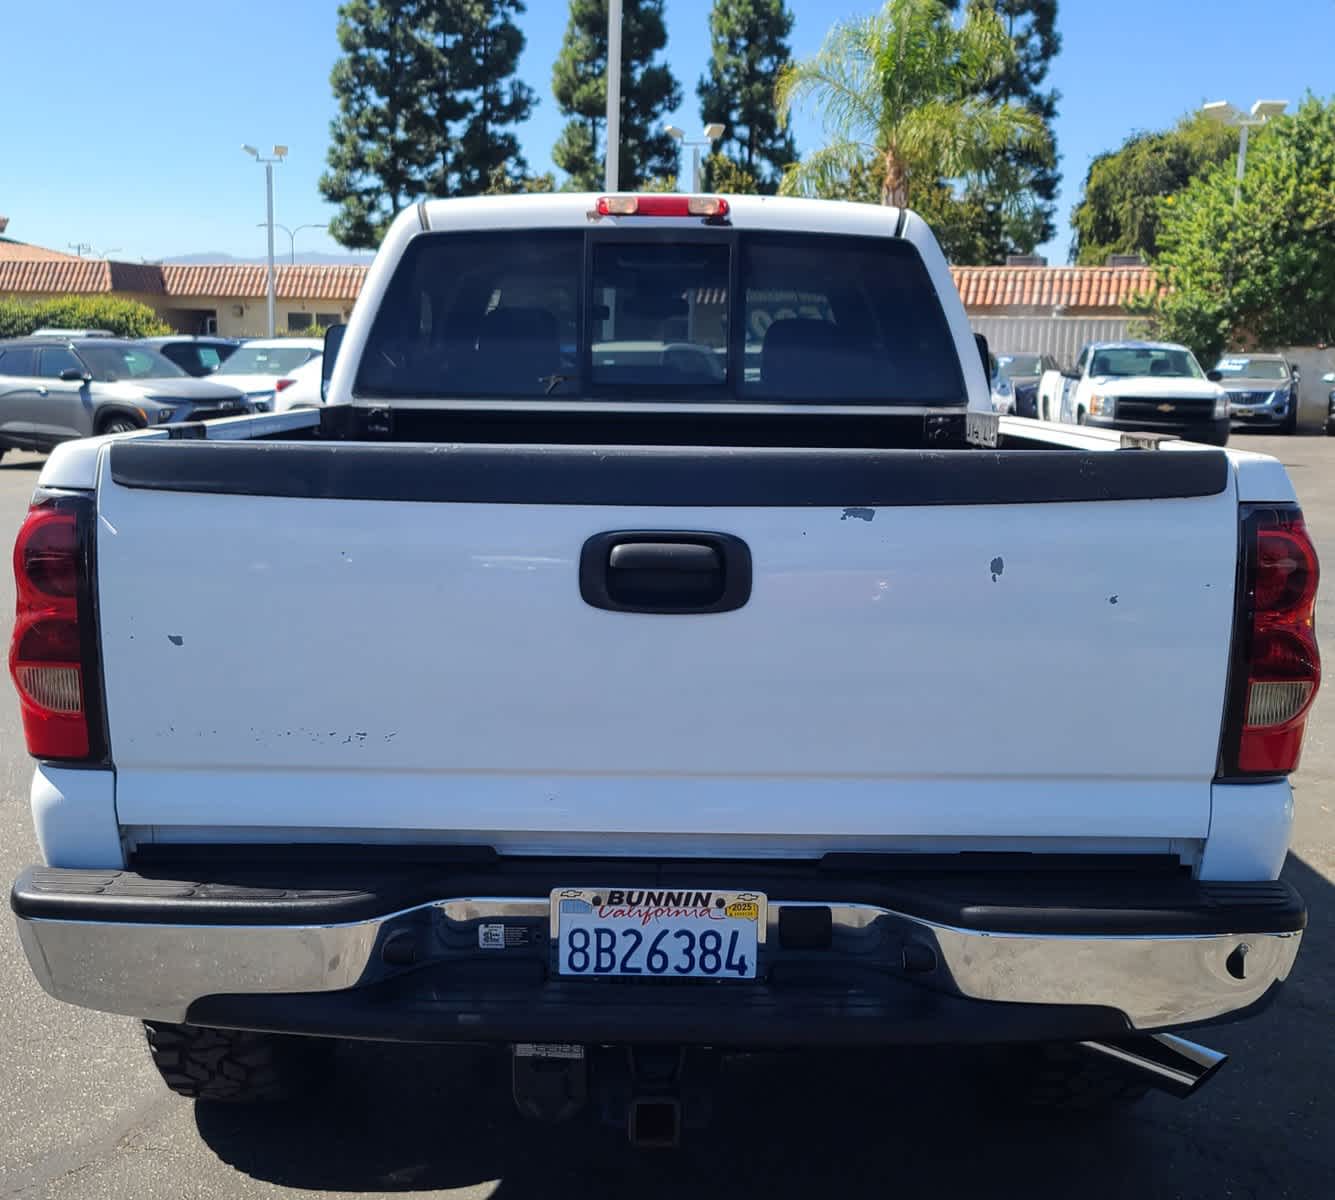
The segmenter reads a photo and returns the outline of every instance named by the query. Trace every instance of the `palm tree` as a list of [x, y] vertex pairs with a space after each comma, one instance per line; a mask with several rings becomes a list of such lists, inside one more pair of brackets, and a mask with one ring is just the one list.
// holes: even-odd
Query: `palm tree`
[[982, 95], [982, 86], [1002, 72], [1015, 52], [991, 4], [970, 3], [964, 25], [956, 27], [941, 0], [890, 0], [878, 15], [837, 23], [814, 58], [789, 65], [780, 76], [775, 93], [780, 115], [785, 121], [795, 107], [811, 101], [822, 113], [830, 143], [787, 169], [779, 191], [788, 195], [844, 196], [871, 177], [879, 179], [882, 204], [907, 206], [916, 179], [926, 185], [985, 174], [1002, 149], [1042, 143], [1047, 135], [1040, 117], [1017, 105], [994, 103]]

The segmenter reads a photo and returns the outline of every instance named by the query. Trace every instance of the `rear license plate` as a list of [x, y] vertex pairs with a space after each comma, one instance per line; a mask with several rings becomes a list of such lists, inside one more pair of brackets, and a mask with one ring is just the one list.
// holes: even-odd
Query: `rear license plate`
[[757, 949], [764, 940], [766, 896], [754, 891], [650, 889], [565, 888], [551, 893], [552, 935], [558, 948], [558, 970], [562, 976], [751, 979], [757, 976]]

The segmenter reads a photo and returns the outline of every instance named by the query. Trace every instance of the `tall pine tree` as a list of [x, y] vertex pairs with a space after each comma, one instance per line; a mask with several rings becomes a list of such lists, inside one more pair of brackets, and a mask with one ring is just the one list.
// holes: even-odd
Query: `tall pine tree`
[[[750, 178], [759, 192], [775, 193], [784, 167], [796, 158], [795, 140], [778, 122], [773, 95], [779, 72], [792, 56], [787, 40], [794, 20], [784, 0], [714, 0], [710, 21], [712, 50], [709, 64], [696, 89], [703, 123], [722, 123], [727, 129], [723, 140], [707, 162], [707, 187], [716, 188], [723, 179], [740, 180]], [[726, 157], [737, 170], [730, 170], [717, 156]]]
[[499, 174], [520, 183], [528, 170], [513, 128], [527, 119], [536, 100], [532, 88], [514, 77], [526, 39], [513, 19], [526, 11], [522, 0], [447, 0], [439, 5], [437, 28], [445, 49], [446, 69], [443, 77], [469, 97], [468, 110], [459, 129], [447, 164], [446, 179], [450, 194], [475, 195], [494, 187]]
[[320, 181], [321, 194], [340, 208], [329, 224], [332, 237], [349, 248], [375, 248], [395, 213], [423, 197], [482, 193], [502, 176], [519, 181], [526, 169], [512, 127], [527, 117], [534, 101], [532, 91], [513, 77], [525, 41], [512, 17], [525, 11], [522, 0], [348, 0], [339, 9], [338, 38], [343, 52], [330, 77], [340, 110], [332, 125], [327, 171]]
[[986, 182], [972, 185], [957, 217], [971, 228], [972, 261], [1003, 263], [1007, 254], [1027, 254], [1055, 236], [1055, 200], [1060, 182], [1052, 125], [1060, 96], [1054, 89], [1042, 90], [1052, 60], [1060, 50], [1061, 38], [1056, 30], [1057, 0], [946, 0], [953, 11], [965, 4], [995, 10], [1015, 47], [1014, 62], [988, 84], [983, 94], [993, 102], [1021, 104], [1044, 122], [1048, 132], [1047, 142], [1016, 146], [1000, 155]]
[[[624, 0], [623, 19], [619, 166], [619, 187], [628, 191], [676, 174], [677, 144], [663, 129], [663, 118], [681, 103], [681, 88], [667, 65], [654, 60], [667, 43], [663, 0]], [[561, 111], [570, 118], [553, 149], [553, 160], [570, 178], [571, 185], [580, 190], [597, 190], [603, 183], [608, 7], [607, 0], [571, 0], [569, 19], [561, 50], [553, 69], [553, 90]]]
[[342, 53], [331, 72], [331, 84], [340, 110], [331, 125], [331, 143], [327, 157], [329, 169], [319, 181], [323, 197], [340, 208], [329, 224], [330, 236], [348, 248], [375, 248], [392, 215], [423, 193], [425, 179], [433, 163], [445, 153], [447, 130], [431, 125], [421, 102], [423, 64], [432, 60], [432, 48], [420, 29], [420, 0], [349, 0], [339, 8], [338, 39]]

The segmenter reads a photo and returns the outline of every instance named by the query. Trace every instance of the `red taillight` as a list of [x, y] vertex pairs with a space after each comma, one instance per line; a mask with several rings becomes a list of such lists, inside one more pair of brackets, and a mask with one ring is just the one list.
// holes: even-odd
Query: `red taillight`
[[719, 197], [692, 196], [665, 194], [603, 196], [597, 200], [596, 211], [601, 216], [619, 216], [685, 217], [726, 218], [729, 212], [729, 205], [726, 199]]
[[82, 759], [90, 756], [90, 740], [80, 619], [79, 588], [84, 557], [76, 501], [58, 499], [39, 502], [31, 509], [19, 532], [14, 552], [17, 606], [9, 664], [18, 691], [28, 751], [37, 758]]
[[292, 378], [283, 378], [278, 380], [275, 385], [275, 392], [281, 392], [294, 384], [296, 380]]
[[1224, 762], [1226, 776], [1290, 774], [1298, 765], [1307, 714], [1320, 682], [1320, 660], [1313, 626], [1319, 571], [1317, 556], [1300, 511], [1292, 505], [1250, 508], [1243, 517], [1243, 570]]

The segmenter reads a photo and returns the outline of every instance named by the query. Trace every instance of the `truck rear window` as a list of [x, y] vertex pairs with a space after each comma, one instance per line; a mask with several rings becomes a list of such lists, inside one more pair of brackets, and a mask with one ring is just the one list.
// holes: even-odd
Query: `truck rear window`
[[949, 406], [965, 404], [964, 385], [950, 331], [924, 266], [912, 245], [893, 239], [712, 230], [681, 238], [623, 229], [608, 234], [566, 230], [427, 234], [410, 244], [389, 286], [363, 353], [355, 390], [359, 396], [382, 399], [574, 399]]

